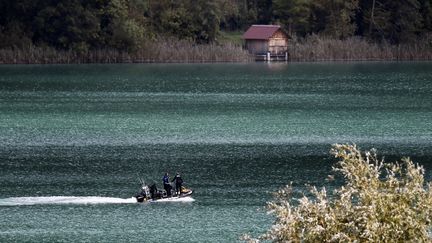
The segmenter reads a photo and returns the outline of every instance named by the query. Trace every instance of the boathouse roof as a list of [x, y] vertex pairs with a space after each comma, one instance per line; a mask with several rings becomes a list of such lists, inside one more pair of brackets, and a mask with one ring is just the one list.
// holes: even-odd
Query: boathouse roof
[[273, 36], [274, 33], [278, 31], [281, 27], [278, 25], [253, 25], [242, 35], [243, 39], [245, 39], [266, 40]]

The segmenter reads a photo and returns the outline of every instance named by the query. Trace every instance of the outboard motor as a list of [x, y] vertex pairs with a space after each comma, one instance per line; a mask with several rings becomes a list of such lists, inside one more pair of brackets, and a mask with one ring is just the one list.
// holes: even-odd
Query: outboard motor
[[148, 186], [146, 185], [142, 187], [142, 192], [143, 194], [147, 199], [150, 198], [150, 191]]
[[141, 189], [141, 191], [136, 197], [136, 198], [138, 202], [142, 202], [146, 200], [149, 200], [151, 198], [149, 187], [147, 185], [143, 185]]

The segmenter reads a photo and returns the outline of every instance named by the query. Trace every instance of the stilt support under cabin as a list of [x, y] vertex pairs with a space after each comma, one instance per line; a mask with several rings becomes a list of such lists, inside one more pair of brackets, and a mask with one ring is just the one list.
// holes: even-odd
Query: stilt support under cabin
[[255, 60], [258, 61], [264, 61], [268, 62], [275, 61], [288, 61], [288, 52], [280, 53], [272, 53], [268, 52], [264, 54], [256, 54], [255, 56]]

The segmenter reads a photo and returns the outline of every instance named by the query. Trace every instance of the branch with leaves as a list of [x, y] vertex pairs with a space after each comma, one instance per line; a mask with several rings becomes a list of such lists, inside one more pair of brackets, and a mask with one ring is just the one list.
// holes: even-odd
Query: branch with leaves
[[304, 196], [298, 199], [294, 198], [292, 185], [287, 186], [277, 192], [274, 200], [268, 204], [269, 212], [276, 216], [276, 220], [267, 233], [255, 239], [247, 235], [242, 238], [249, 242], [258, 242], [262, 240], [270, 240], [274, 242], [430, 242], [431, 238], [429, 234], [432, 216], [432, 201], [431, 184], [424, 182], [424, 170], [422, 166], [413, 163], [409, 158], [404, 158], [401, 162], [389, 163], [379, 160], [377, 154], [374, 150], [363, 153], [354, 145], [345, 145], [335, 144], [330, 152], [340, 160], [332, 170], [343, 176], [346, 184], [336, 189], [330, 197], [325, 188], [319, 190], [313, 186], [310, 192], [312, 196]]

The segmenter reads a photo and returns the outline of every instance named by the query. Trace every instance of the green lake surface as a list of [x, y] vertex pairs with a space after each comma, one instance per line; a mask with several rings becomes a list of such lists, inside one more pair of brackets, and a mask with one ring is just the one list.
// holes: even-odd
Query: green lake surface
[[[306, 190], [308, 184], [332, 188], [341, 185], [342, 181], [329, 182], [325, 180], [335, 162], [329, 153], [332, 143], [356, 143], [363, 149], [376, 148], [389, 162], [407, 155], [426, 167], [427, 179], [432, 179], [432, 62], [359, 62], [353, 63], [158, 64], [74, 65], [0, 65], [0, 242], [236, 242], [243, 233], [262, 234], [271, 226], [273, 218], [265, 210], [266, 202], [272, 199], [271, 193], [290, 182], [301, 191]], [[139, 176], [162, 187], [162, 175], [167, 171], [172, 175], [180, 171], [187, 186], [194, 190], [194, 202], [137, 204], [131, 197], [139, 190]]]

